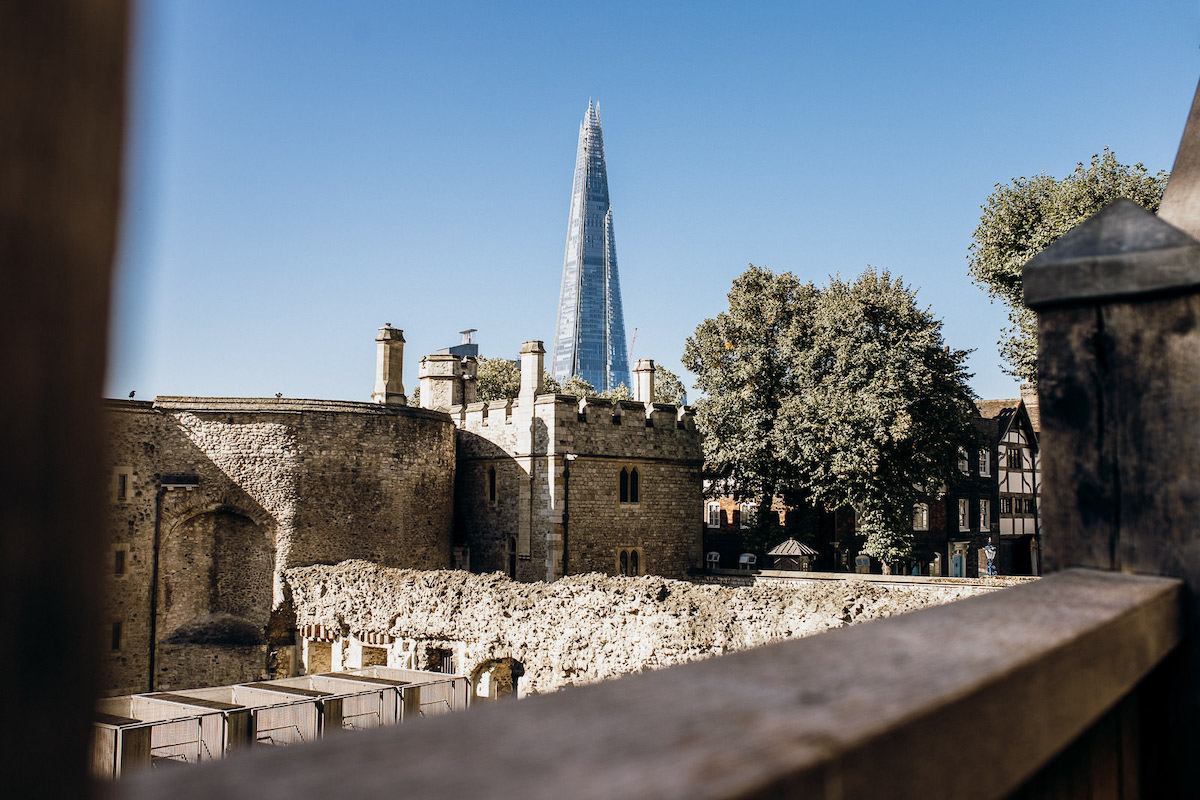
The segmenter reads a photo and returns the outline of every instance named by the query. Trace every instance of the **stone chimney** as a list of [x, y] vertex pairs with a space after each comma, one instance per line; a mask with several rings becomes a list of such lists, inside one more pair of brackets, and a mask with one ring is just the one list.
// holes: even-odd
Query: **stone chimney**
[[477, 383], [478, 359], [472, 355], [462, 358], [461, 365], [461, 404], [475, 403], [477, 399]]
[[526, 397], [531, 404], [536, 395], [542, 392], [543, 386], [544, 359], [545, 351], [542, 340], [530, 340], [523, 344], [520, 352], [521, 374], [519, 401], [525, 403]]
[[430, 409], [447, 409], [462, 402], [462, 382], [461, 378], [462, 362], [458, 356], [447, 353], [435, 353], [423, 357], [420, 362], [419, 372], [420, 388], [420, 407]]
[[393, 328], [388, 323], [379, 329], [376, 339], [377, 345], [377, 358], [376, 379], [371, 401], [382, 404], [408, 404], [402, 381], [404, 338], [402, 330]]
[[1020, 392], [1021, 398], [1024, 402], [1035, 431], [1040, 433], [1041, 429], [1039, 397], [1036, 383], [1026, 382], [1020, 383]]
[[654, 394], [654, 372], [655, 368], [654, 361], [650, 359], [640, 359], [635, 362], [633, 371], [634, 375], [634, 394], [633, 399], [638, 402], [648, 403], [653, 402]]

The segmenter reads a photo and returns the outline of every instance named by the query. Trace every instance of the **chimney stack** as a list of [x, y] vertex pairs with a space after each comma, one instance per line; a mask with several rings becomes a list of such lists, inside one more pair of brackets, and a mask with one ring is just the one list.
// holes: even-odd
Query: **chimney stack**
[[379, 329], [376, 339], [377, 345], [377, 362], [376, 379], [371, 401], [382, 404], [408, 404], [402, 383], [403, 353], [405, 341], [402, 330], [393, 328], [388, 323]]
[[653, 402], [654, 394], [654, 372], [655, 368], [654, 361], [650, 359], [640, 359], [635, 362], [634, 369], [634, 401], [649, 403]]
[[531, 404], [537, 394], [542, 393], [545, 349], [541, 340], [530, 340], [523, 344], [520, 352], [521, 378], [519, 397], [519, 402], [524, 403], [527, 397]]

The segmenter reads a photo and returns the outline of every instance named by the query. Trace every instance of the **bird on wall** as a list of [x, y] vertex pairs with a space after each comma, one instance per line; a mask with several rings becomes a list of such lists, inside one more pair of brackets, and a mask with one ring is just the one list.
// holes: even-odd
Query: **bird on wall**
[[277, 392], [276, 391], [275, 396], [277, 399], [281, 399], [283, 395], [282, 394], [281, 392]]
[[131, 390], [128, 396], [132, 400], [135, 396], [136, 392], [135, 390]]

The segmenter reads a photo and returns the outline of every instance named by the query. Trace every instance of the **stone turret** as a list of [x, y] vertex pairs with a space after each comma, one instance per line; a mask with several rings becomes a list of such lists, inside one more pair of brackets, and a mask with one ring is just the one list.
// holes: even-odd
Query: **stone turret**
[[654, 377], [655, 365], [652, 359], [640, 359], [635, 362], [634, 369], [634, 395], [633, 399], [638, 402], [649, 403], [653, 402], [654, 396]]
[[419, 371], [420, 387], [420, 403], [422, 408], [435, 409], [447, 409], [451, 407], [475, 402], [477, 386], [476, 382], [478, 363], [476, 358], [469, 356], [464, 359], [449, 353], [434, 353], [421, 358]]
[[371, 401], [377, 403], [406, 405], [407, 401], [402, 381], [404, 338], [403, 331], [392, 327], [388, 323], [379, 329], [376, 339], [377, 345], [377, 360], [376, 379]]

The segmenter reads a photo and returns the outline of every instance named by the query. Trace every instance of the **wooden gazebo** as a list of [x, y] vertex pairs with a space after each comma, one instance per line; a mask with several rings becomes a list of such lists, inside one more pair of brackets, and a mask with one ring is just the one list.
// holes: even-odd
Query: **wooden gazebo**
[[778, 570], [790, 570], [809, 571], [811, 562], [818, 556], [817, 551], [793, 538], [789, 538], [768, 552], [768, 556], [772, 557], [772, 568]]

